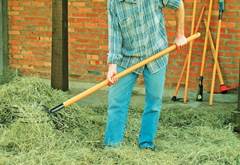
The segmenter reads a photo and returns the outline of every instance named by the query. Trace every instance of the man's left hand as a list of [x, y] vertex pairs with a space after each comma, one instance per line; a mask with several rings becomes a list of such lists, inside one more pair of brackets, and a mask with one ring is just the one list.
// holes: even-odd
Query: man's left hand
[[178, 51], [182, 49], [183, 46], [187, 44], [187, 40], [185, 36], [186, 35], [179, 35], [181, 36], [177, 36], [174, 41], [177, 47], [177, 49]]

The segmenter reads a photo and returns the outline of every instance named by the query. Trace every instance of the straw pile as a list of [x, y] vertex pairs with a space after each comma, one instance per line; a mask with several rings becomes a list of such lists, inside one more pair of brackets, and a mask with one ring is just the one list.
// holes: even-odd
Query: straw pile
[[196, 164], [240, 164], [240, 139], [232, 132], [231, 115], [231, 111], [235, 109], [237, 105], [231, 104], [219, 104], [213, 107], [202, 104], [202, 106], [194, 109], [187, 105], [166, 103], [168, 106], [164, 108], [161, 114], [160, 127], [156, 138], [157, 152], [139, 150], [137, 146], [137, 138], [139, 130], [142, 107], [135, 107], [130, 109], [129, 120], [124, 144], [120, 148], [114, 149], [104, 149], [102, 142], [106, 120], [106, 106], [102, 105], [97, 107], [82, 107], [75, 105], [65, 109], [55, 115], [50, 116], [42, 110], [44, 105], [51, 107], [56, 105], [64, 101], [71, 96], [67, 93], [52, 89], [40, 79], [36, 78], [21, 78], [17, 77], [9, 83], [4, 85], [0, 85], [0, 164], [26, 164], [30, 165], [41, 164], [143, 164]]

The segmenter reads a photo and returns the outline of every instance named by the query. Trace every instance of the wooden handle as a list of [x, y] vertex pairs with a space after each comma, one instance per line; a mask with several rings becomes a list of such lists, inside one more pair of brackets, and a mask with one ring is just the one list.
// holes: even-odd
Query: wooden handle
[[[116, 77], [119, 79], [123, 77], [137, 69], [144, 66], [145, 65], [153, 61], [170, 52], [176, 49], [176, 45], [173, 45], [169, 47], [154, 55], [144, 60], [139, 63], [134, 65], [123, 71], [117, 74], [116, 74], [115, 78]], [[102, 88], [108, 85], [108, 80], [105, 80], [100, 83], [90, 88], [79, 94], [68, 100], [63, 103], [64, 105], [64, 107], [66, 107], [73, 104], [74, 103], [84, 98]], [[187, 42], [190, 42], [200, 37], [200, 33], [197, 33], [187, 38]]]
[[188, 55], [186, 55], [186, 56], [182, 70], [180, 74], [180, 77], [177, 83], [175, 91], [173, 96], [177, 96], [180, 88], [180, 85], [182, 81], [185, 69], [186, 69], [188, 61]]
[[[215, 50], [216, 52], [213, 40], [210, 29], [208, 35], [209, 38], [211, 49], [214, 60], [215, 60]], [[218, 58], [217, 61], [214, 62], [217, 64], [217, 71], [220, 83], [222, 86], [224, 83], [224, 82], [221, 70], [220, 65], [218, 61]], [[204, 18], [204, 23], [206, 27], [206, 21]]]
[[213, 0], [210, 0], [209, 4], [208, 15], [206, 30], [204, 45], [204, 47], [202, 57], [201, 68], [200, 73], [200, 77], [204, 76], [203, 75], [205, 64], [206, 56], [208, 41], [208, 35], [210, 24], [212, 12]]
[[[186, 76], [185, 84], [184, 97], [184, 103], [187, 103], [188, 97], [188, 90], [189, 76], [190, 72], [191, 60], [193, 44], [194, 43], [193, 41], [191, 42], [190, 43], [188, 55], [187, 67]], [[195, 22], [196, 12], [197, 0], [194, 0], [193, 7], [192, 21], [191, 30], [191, 35], [195, 34], [194, 33], [194, 28]]]
[[[209, 105], [212, 105], [213, 103], [213, 95], [214, 91], [215, 83], [216, 72], [217, 66], [216, 62], [215, 62], [213, 68], [213, 72], [212, 81], [210, 94]], [[223, 21], [219, 20], [218, 23], [217, 37], [216, 42], [216, 49], [214, 57], [215, 61], [217, 61], [218, 59], [219, 45], [220, 41], [221, 27], [221, 22]]]
[[200, 15], [197, 23], [196, 26], [194, 33], [198, 32], [200, 25], [201, 22], [203, 17], [204, 13], [206, 7], [205, 4], [204, 4], [200, 12]]
[[[142, 67], [147, 64], [157, 59], [166, 54], [167, 54], [172, 51], [176, 49], [176, 45], [175, 44], [171, 46], [152, 56], [148, 58], [137, 64], [136, 64], [121, 72], [116, 75], [117, 78], [120, 78], [128, 74], [141, 67]], [[187, 37], [187, 41], [188, 43], [200, 37], [200, 33], [197, 33], [193, 35], [188, 38]]]

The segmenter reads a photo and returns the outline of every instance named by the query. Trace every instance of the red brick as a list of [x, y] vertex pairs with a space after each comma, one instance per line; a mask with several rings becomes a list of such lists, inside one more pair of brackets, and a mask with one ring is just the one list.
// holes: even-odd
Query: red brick
[[[51, 26], [51, 9], [52, 5], [51, 0], [23, 0], [23, 1], [9, 0], [9, 34], [10, 64], [13, 68], [17, 68], [25, 74], [37, 75], [50, 78], [51, 46], [51, 39], [52, 35]], [[82, 0], [69, 0], [69, 70], [72, 75], [71, 79], [75, 79], [83, 81], [99, 81], [104, 79], [107, 71], [106, 61], [107, 61], [108, 40], [106, 0], [94, 0], [90, 1]], [[219, 58], [220, 63], [224, 76], [225, 83], [236, 84], [237, 82], [238, 71], [236, 68], [240, 58], [240, 44], [239, 40], [240, 32], [240, 5], [238, 0], [229, 0], [225, 3], [226, 7], [223, 17], [220, 43]], [[199, 30], [202, 36], [194, 43], [192, 55], [190, 88], [195, 90], [198, 82], [197, 79], [199, 75], [205, 36], [205, 28], [202, 20]], [[182, 68], [183, 63], [188, 50], [185, 50], [180, 53], [174, 52], [170, 53], [167, 77], [166, 86], [171, 87], [175, 87], [177, 81]], [[176, 28], [175, 11], [168, 9], [164, 9], [169, 42], [170, 46], [174, 40]], [[204, 74], [206, 86], [204, 87], [208, 90], [211, 82], [213, 62], [212, 54], [209, 44], [208, 45]], [[186, 14], [185, 25], [185, 31], [186, 35], [190, 34], [191, 26], [193, 0], [185, 0]], [[215, 43], [218, 21], [218, 3], [214, 1], [211, 25], [211, 31]], [[202, 5], [202, 1], [198, 0], [197, 10], [197, 14], [196, 18], [198, 18]], [[96, 71], [101, 72], [99, 76], [87, 73], [90, 71]], [[143, 83], [142, 76], [138, 82]], [[208, 10], [205, 10], [205, 18], [206, 18]]]

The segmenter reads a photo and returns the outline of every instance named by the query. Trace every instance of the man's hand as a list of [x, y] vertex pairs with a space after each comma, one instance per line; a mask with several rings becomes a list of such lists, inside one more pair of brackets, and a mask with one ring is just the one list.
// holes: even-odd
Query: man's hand
[[118, 81], [118, 79], [114, 77], [117, 73], [117, 64], [109, 64], [107, 76], [107, 78], [109, 82], [108, 86], [109, 85], [110, 86], [114, 84]]
[[183, 46], [187, 44], [187, 40], [185, 36], [183, 35], [179, 35], [181, 36], [177, 36], [175, 39], [175, 41], [174, 41], [177, 47], [177, 49], [178, 51], [182, 49]]

